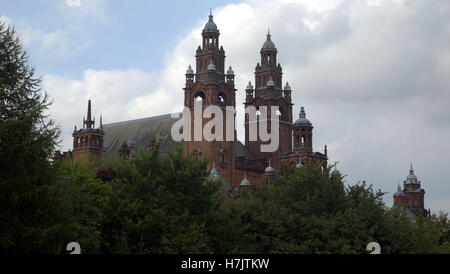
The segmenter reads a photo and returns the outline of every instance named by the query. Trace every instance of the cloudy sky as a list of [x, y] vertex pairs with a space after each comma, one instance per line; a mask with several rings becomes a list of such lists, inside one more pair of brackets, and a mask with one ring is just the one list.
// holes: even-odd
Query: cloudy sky
[[294, 117], [297, 117], [300, 106], [305, 106], [307, 116], [314, 124], [314, 149], [321, 152], [327, 144], [330, 162], [339, 161], [338, 166], [350, 185], [364, 180], [387, 193], [384, 201], [392, 206], [392, 194], [407, 175], [411, 161], [426, 193], [425, 206], [433, 211], [444, 210], [450, 213], [450, 95], [450, 2], [446, 0], [378, 0], [364, 1], [317, 0], [171, 1], [101, 0], [0, 0], [0, 19], [14, 25], [18, 31], [38, 73], [43, 79], [43, 86], [54, 101], [50, 114], [62, 128], [62, 150], [70, 149], [73, 125], [80, 126], [89, 98], [93, 101], [93, 114], [98, 118], [102, 113], [104, 123], [114, 122], [182, 111], [184, 74], [188, 65], [195, 63], [195, 50], [201, 43], [201, 30], [206, 22], [210, 7], [221, 34], [221, 42], [226, 52], [228, 65], [232, 65], [236, 75], [239, 139], [243, 136], [243, 104], [246, 83], [250, 80], [254, 83], [253, 73], [268, 27], [279, 52], [278, 60], [283, 67], [284, 81], [288, 81], [293, 89]]

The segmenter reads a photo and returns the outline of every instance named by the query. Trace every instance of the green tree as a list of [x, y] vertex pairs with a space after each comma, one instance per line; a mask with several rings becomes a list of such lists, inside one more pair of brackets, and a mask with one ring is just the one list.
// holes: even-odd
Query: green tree
[[330, 172], [331, 167], [324, 170], [318, 165], [308, 164], [305, 168], [299, 169], [290, 167], [284, 170], [284, 174], [269, 186], [254, 187], [232, 203], [232, 211], [241, 219], [241, 223], [245, 226], [247, 235], [252, 235], [251, 239], [257, 239], [254, 243], [254, 250], [258, 253], [350, 253], [367, 254], [366, 247], [369, 242], [378, 242], [381, 247], [382, 253], [443, 253], [448, 252], [448, 220], [442, 214], [431, 219], [417, 218], [412, 219], [401, 209], [388, 209], [382, 200], [383, 192], [374, 190], [364, 182], [355, 185], [343, 186], [343, 177], [339, 174]]
[[44, 114], [49, 105], [47, 97], [40, 87], [41, 80], [35, 76], [35, 70], [29, 64], [29, 59], [13, 27], [7, 27], [4, 23], [0, 23], [0, 166], [0, 201], [1, 205], [0, 214], [0, 249], [9, 252], [47, 252], [53, 249], [49, 245], [51, 230], [56, 229], [52, 224], [52, 218], [47, 211], [55, 204], [49, 193], [49, 185], [51, 181], [53, 169], [49, 161], [53, 154], [59, 132], [50, 119]]
[[182, 148], [180, 147], [166, 156], [161, 156], [157, 148], [151, 151], [141, 150], [134, 157], [122, 162], [116, 171], [116, 177], [111, 183], [113, 192], [111, 198], [109, 209], [106, 213], [107, 218], [103, 225], [103, 252], [134, 253], [219, 253], [238, 252], [240, 239], [239, 231], [243, 232], [238, 223], [236, 217], [232, 216], [223, 206], [219, 182], [209, 179], [209, 175], [206, 161], [197, 161], [189, 157], [185, 158]]
[[14, 29], [0, 22], [0, 183], [0, 252], [7, 253], [63, 253], [69, 242], [76, 241], [80, 243], [83, 250], [89, 252], [99, 251], [100, 245], [100, 226], [103, 208], [107, 203], [103, 199], [108, 196], [108, 186], [95, 178], [95, 168], [76, 164], [53, 165], [51, 159], [58, 141], [59, 130], [45, 113], [50, 105], [48, 98], [41, 88], [41, 79], [35, 76], [35, 70], [29, 63], [29, 59]]

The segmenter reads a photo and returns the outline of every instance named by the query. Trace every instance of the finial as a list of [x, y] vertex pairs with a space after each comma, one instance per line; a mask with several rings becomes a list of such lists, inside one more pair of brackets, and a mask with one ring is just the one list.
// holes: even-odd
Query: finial
[[102, 117], [102, 113], [100, 116], [100, 128], [103, 129]]
[[210, 16], [212, 16], [212, 8], [210, 8]]
[[306, 118], [306, 114], [304, 108], [305, 107], [301, 107], [299, 115], [299, 118]]

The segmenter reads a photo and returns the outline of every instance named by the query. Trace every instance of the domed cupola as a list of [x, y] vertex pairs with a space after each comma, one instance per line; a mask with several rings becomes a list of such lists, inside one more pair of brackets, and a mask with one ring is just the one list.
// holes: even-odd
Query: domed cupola
[[221, 178], [220, 174], [217, 171], [215, 166], [215, 162], [213, 162], [212, 165], [211, 171], [209, 177], [209, 179], [214, 181], [216, 180], [220, 180]]
[[246, 88], [246, 90], [253, 90], [253, 87], [250, 80]]
[[190, 75], [194, 74], [194, 72], [191, 66], [192, 65], [189, 65], [187, 71], [186, 70], [186, 75]]
[[291, 88], [288, 82], [286, 82], [286, 84], [284, 88], [285, 91], [291, 91]]
[[206, 24], [202, 32], [202, 34], [211, 33], [219, 33], [217, 26], [213, 20], [212, 10], [211, 12], [210, 10], [209, 20]]
[[397, 192], [393, 194], [394, 197], [403, 196], [405, 195], [403, 191], [402, 192], [401, 188], [399, 183]]
[[240, 186], [242, 187], [246, 186], [250, 186], [251, 184], [249, 180], [248, 180], [246, 176], [246, 171], [244, 174], [244, 179], [241, 181]]
[[306, 114], [304, 108], [305, 107], [301, 107], [301, 109], [299, 115], [299, 119], [297, 119], [294, 123], [294, 125], [303, 126], [312, 126], [312, 123], [307, 119], [306, 118]]
[[261, 49], [261, 52], [266, 51], [277, 51], [277, 47], [276, 49], [275, 45], [271, 39], [271, 35], [269, 31], [268, 32], [266, 40], [263, 45]]
[[413, 167], [411, 163], [410, 170], [410, 172], [408, 176], [407, 175], [405, 183], [410, 184], [414, 184], [418, 183], [417, 177], [414, 173]]

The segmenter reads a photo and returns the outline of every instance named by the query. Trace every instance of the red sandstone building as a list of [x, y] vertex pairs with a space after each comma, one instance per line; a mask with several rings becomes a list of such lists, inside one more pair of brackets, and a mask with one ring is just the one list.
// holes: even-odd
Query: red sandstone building
[[424, 203], [424, 197], [425, 191], [421, 187], [421, 181], [418, 181], [418, 179], [414, 172], [413, 168], [411, 163], [409, 174], [403, 184], [403, 190], [398, 184], [398, 190], [393, 196], [394, 203], [394, 207], [402, 207], [406, 209], [409, 215], [414, 216], [422, 216], [426, 217], [430, 215], [430, 210], [425, 210]]
[[[221, 177], [224, 191], [237, 191], [241, 186], [261, 185], [281, 174], [282, 167], [286, 165], [300, 167], [308, 161], [320, 162], [325, 169], [327, 165], [327, 150], [325, 145], [324, 153], [313, 152], [313, 125], [306, 117], [304, 107], [299, 112], [298, 120], [293, 118], [292, 90], [288, 83], [282, 86], [282, 67], [277, 61], [277, 49], [269, 32], [260, 51], [260, 61], [255, 68], [255, 87], [249, 82], [245, 90], [245, 107], [253, 106], [258, 110], [262, 107], [279, 106], [278, 114], [279, 129], [279, 148], [273, 152], [261, 152], [260, 146], [264, 143], [258, 134], [256, 142], [249, 139], [250, 123], [256, 123], [258, 128], [261, 120], [251, 121], [247, 113], [245, 117], [245, 143], [236, 140], [232, 141], [184, 141], [185, 154], [201, 158], [209, 158], [211, 165], [211, 173]], [[174, 148], [178, 144], [171, 138], [171, 128], [179, 119], [172, 118], [171, 114], [103, 125], [101, 119], [99, 127], [95, 129], [95, 123], [91, 115], [91, 103], [89, 100], [87, 118], [83, 120], [83, 128], [73, 131], [73, 152], [64, 157], [71, 157], [75, 160], [88, 156], [100, 158], [107, 154], [124, 159], [128, 158], [134, 149], [140, 146], [147, 147], [158, 143], [163, 154]], [[221, 109], [225, 118], [227, 110], [226, 106], [236, 107], [234, 73], [231, 67], [225, 72], [225, 52], [219, 41], [220, 33], [213, 19], [211, 14], [202, 32], [202, 45], [197, 48], [196, 55], [195, 73], [189, 64], [184, 90], [184, 106], [192, 110], [196, 101], [202, 101], [203, 107], [215, 106]], [[269, 110], [267, 118], [269, 125], [272, 118]], [[203, 126], [211, 119], [202, 118]], [[191, 125], [186, 125], [192, 128], [194, 120], [191, 116]], [[224, 140], [226, 132], [224, 123]]]

